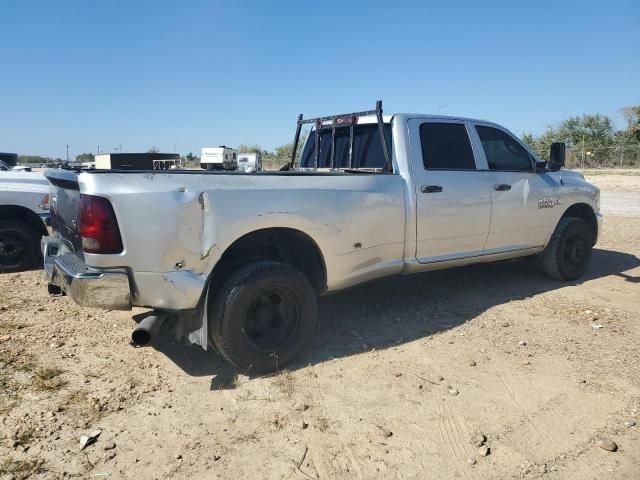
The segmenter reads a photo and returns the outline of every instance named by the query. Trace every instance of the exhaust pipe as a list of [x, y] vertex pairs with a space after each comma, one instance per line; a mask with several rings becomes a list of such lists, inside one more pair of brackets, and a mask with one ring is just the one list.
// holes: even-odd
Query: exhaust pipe
[[168, 314], [163, 312], [155, 312], [141, 320], [133, 331], [131, 337], [132, 344], [135, 346], [144, 346], [149, 344], [155, 338]]

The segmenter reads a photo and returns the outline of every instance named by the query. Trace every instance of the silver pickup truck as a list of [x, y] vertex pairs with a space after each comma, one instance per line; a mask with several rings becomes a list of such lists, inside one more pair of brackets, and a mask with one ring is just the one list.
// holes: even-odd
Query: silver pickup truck
[[10, 272], [23, 270], [42, 265], [40, 247], [41, 237], [48, 234], [47, 227], [49, 223], [49, 182], [41, 173], [10, 170], [0, 172], [0, 272]]
[[[80, 305], [129, 310], [133, 305], [155, 309], [134, 331], [133, 342], [148, 343], [167, 314], [174, 316], [189, 342], [215, 348], [238, 368], [255, 373], [270, 371], [288, 364], [315, 335], [317, 296], [384, 276], [406, 274], [517, 257], [538, 256], [545, 273], [557, 280], [575, 280], [585, 272], [600, 229], [599, 190], [576, 172], [564, 170], [564, 144], [553, 144], [549, 163], [542, 160], [505, 128], [487, 121], [417, 114], [383, 115], [380, 102], [375, 110], [306, 120], [299, 116], [292, 161], [280, 171], [265, 171], [252, 174], [179, 170], [167, 172], [49, 170], [46, 174], [51, 183], [53, 236], [43, 238], [42, 247], [52, 293], [67, 293]], [[298, 157], [296, 148], [302, 125], [313, 126]]]

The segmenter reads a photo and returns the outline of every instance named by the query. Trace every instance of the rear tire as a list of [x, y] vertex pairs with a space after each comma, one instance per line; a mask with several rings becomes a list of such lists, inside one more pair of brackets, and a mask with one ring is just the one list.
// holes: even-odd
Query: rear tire
[[310, 283], [304, 275], [289, 265], [262, 259], [240, 267], [232, 273], [215, 294], [209, 308], [210, 333], [211, 339], [217, 349], [228, 361], [247, 374], [261, 374], [275, 371], [287, 365], [309, 344], [316, 332], [317, 320], [317, 296]]
[[587, 223], [580, 218], [572, 217], [563, 217], [559, 222], [542, 256], [542, 265], [545, 272], [552, 279], [563, 281], [571, 281], [580, 278], [587, 269], [591, 256], [593, 244], [593, 235]]
[[19, 220], [0, 220], [0, 272], [14, 272], [28, 269], [34, 267], [41, 256], [40, 249], [40, 245], [41, 235], [30, 225]]

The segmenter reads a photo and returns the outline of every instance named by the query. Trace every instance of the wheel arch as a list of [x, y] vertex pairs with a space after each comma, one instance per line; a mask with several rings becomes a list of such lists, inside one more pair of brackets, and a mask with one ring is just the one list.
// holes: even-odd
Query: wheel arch
[[574, 217], [583, 219], [589, 227], [592, 233], [593, 242], [594, 246], [597, 241], [599, 233], [598, 230], [598, 222], [593, 208], [588, 203], [575, 203], [568, 207], [560, 218]]
[[209, 288], [215, 290], [230, 273], [250, 261], [267, 259], [289, 264], [301, 272], [307, 278], [317, 294], [325, 293], [327, 282], [327, 275], [325, 261], [317, 242], [307, 234], [299, 230], [285, 227], [272, 227], [255, 230], [245, 234], [237, 239], [227, 247], [214, 267], [209, 278]]
[[23, 206], [13, 205], [2, 205], [0, 208], [0, 220], [16, 220], [25, 222], [30, 226], [38, 233], [44, 236], [48, 234], [47, 229], [42, 219], [32, 210]]

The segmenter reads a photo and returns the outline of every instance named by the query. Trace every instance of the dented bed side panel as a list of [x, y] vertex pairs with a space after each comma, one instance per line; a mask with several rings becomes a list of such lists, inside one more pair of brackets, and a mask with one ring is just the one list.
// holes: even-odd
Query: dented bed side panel
[[340, 175], [274, 176], [155, 173], [113, 173], [106, 174], [82, 173], [78, 175], [81, 192], [106, 197], [112, 202], [123, 240], [124, 252], [116, 255], [100, 255], [84, 254], [87, 264], [94, 267], [127, 267], [132, 274], [134, 304], [169, 309], [188, 309], [196, 306], [210, 273], [226, 249], [242, 236], [260, 229], [277, 227], [294, 229], [304, 232], [316, 242], [322, 252], [327, 270], [327, 290], [334, 290], [388, 274], [398, 273], [402, 270], [405, 229], [405, 181], [400, 175]]

